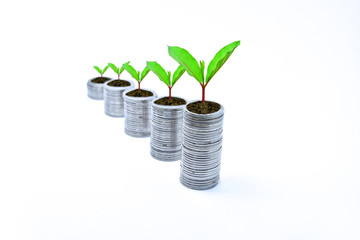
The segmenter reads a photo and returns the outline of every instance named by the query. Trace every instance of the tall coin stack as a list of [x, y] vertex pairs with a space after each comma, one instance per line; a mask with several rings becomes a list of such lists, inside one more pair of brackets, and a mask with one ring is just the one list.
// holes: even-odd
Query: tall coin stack
[[167, 161], [176, 161], [181, 159], [182, 141], [182, 132], [183, 116], [183, 112], [185, 105], [178, 105], [174, 106], [154, 104], [154, 101], [152, 105], [151, 124], [151, 138], [150, 142], [151, 148], [150, 152], [153, 157], [158, 160]]
[[224, 109], [222, 106], [217, 112], [209, 114], [199, 114], [191, 112], [184, 107], [183, 136], [183, 145], [181, 161], [180, 182], [186, 187], [197, 190], [204, 190], [209, 189], [217, 185], [219, 180], [222, 145], [222, 137], [223, 125]]

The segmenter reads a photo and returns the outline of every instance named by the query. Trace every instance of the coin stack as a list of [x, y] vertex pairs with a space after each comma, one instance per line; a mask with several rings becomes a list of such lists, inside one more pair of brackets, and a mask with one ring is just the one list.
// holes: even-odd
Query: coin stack
[[107, 84], [111, 81], [108, 81], [104, 86], [104, 102], [105, 114], [109, 116], [116, 117], [124, 117], [124, 103], [123, 92], [129, 89], [133, 89], [133, 82], [129, 81], [130, 85], [131, 86], [122, 87], [110, 86]]
[[209, 114], [198, 114], [191, 112], [185, 108], [184, 110], [183, 131], [183, 145], [181, 161], [180, 182], [186, 187], [197, 190], [205, 190], [216, 186], [219, 180], [222, 145], [222, 135], [224, 110], [222, 106], [217, 112]]
[[[98, 100], [102, 100], [104, 99], [103, 92], [103, 87], [108, 81], [104, 83], [94, 83], [90, 80], [93, 80], [93, 78], [89, 80], [88, 79], [87, 85], [88, 93], [88, 97], [92, 99]], [[109, 79], [109, 81], [113, 80], [114, 79]]]
[[156, 99], [152, 102], [151, 117], [151, 138], [150, 142], [151, 148], [150, 152], [153, 157], [158, 160], [167, 161], [176, 161], [181, 159], [182, 139], [183, 112], [185, 105], [181, 105], [171, 106], [155, 104]]
[[151, 106], [152, 102], [157, 96], [154, 91], [147, 89], [143, 89], [153, 93], [153, 96], [145, 97], [139, 97], [127, 96], [126, 93], [133, 90], [131, 88], [123, 93], [124, 101], [125, 129], [125, 133], [130, 136], [135, 137], [149, 137], [151, 130]]

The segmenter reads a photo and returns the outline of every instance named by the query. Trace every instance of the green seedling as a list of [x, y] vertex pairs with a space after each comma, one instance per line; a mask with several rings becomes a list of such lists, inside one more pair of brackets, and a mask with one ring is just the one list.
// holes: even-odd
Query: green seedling
[[140, 75], [140, 71], [136, 71], [129, 63], [125, 63], [124, 65], [123, 63], [123, 67], [138, 83], [138, 90], [140, 90], [140, 84], [147, 74], [149, 73], [150, 69], [147, 67], [145, 67], [141, 73]]
[[170, 56], [175, 60], [186, 70], [188, 74], [196, 79], [200, 84], [202, 88], [202, 102], [205, 103], [205, 89], [207, 85], [212, 78], [216, 73], [223, 65], [232, 54], [236, 47], [240, 45], [240, 41], [235, 41], [219, 50], [211, 61], [209, 65], [208, 65], [206, 77], [204, 72], [205, 64], [203, 60], [197, 61], [188, 51], [182, 48], [174, 46], [168, 46], [168, 51]]
[[[120, 68], [116, 67], [114, 64], [110, 63], [108, 63], [108, 65], [118, 76], [118, 80], [120, 80], [120, 76], [123, 71], [124, 71], [124, 67], [123, 66]], [[131, 62], [129, 61], [125, 63], [123, 64], [128, 64]]]
[[98, 66], [94, 66], [94, 67], [100, 74], [102, 79], [104, 73], [105, 73], [109, 66], [107, 65], [102, 71]]
[[171, 90], [174, 85], [183, 74], [185, 71], [185, 70], [180, 64], [179, 66], [175, 71], [171, 79], [171, 71], [166, 72], [162, 67], [161, 65], [156, 62], [147, 61], [147, 67], [158, 76], [158, 78], [162, 81], [168, 86], [169, 92], [169, 99], [171, 99]]

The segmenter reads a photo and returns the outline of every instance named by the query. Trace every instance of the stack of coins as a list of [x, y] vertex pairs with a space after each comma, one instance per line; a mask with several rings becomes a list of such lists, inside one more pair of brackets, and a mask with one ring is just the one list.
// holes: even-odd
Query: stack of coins
[[110, 79], [106, 82], [102, 83], [93, 83], [91, 80], [95, 79], [93, 78], [89, 80], [88, 80], [87, 84], [88, 96], [89, 98], [97, 100], [102, 100], [104, 99], [103, 92], [103, 87], [107, 82], [113, 80], [109, 78]]
[[150, 153], [155, 159], [165, 161], [176, 161], [181, 159], [182, 139], [183, 112], [185, 105], [170, 106], [155, 104], [156, 99], [152, 102], [151, 117], [151, 139], [150, 143], [151, 147]]
[[126, 93], [133, 90], [131, 88], [123, 93], [124, 101], [125, 129], [125, 133], [130, 136], [135, 137], [149, 137], [151, 130], [151, 106], [152, 102], [157, 96], [154, 91], [147, 89], [143, 89], [153, 93], [153, 96], [145, 97], [139, 97], [127, 96]]
[[109, 116], [116, 117], [124, 117], [124, 103], [123, 92], [129, 89], [133, 89], [133, 84], [131, 81], [127, 81], [130, 83], [130, 86], [123, 87], [109, 86], [108, 83], [112, 81], [108, 81], [104, 86], [104, 102], [105, 114]]
[[191, 112], [185, 108], [184, 110], [183, 131], [183, 144], [181, 160], [180, 181], [186, 187], [197, 190], [204, 190], [209, 189], [217, 185], [219, 180], [222, 145], [222, 140], [223, 122], [224, 110], [222, 106], [217, 112], [209, 114], [199, 114]]

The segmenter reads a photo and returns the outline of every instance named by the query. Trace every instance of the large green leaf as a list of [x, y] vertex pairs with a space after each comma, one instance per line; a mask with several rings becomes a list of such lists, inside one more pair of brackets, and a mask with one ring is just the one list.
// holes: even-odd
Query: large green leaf
[[136, 80], [139, 81], [139, 75], [137, 71], [129, 64], [127, 63], [128, 64], [123, 64], [123, 68]]
[[140, 81], [142, 81], [149, 72], [151, 70], [146, 66], [142, 72], [141, 74]]
[[236, 47], [240, 45], [240, 41], [236, 41], [224, 47], [218, 51], [212, 60], [209, 64], [207, 70], [206, 82], [207, 84], [216, 73], [223, 65], [231, 55], [235, 49]]
[[183, 74], [185, 71], [185, 70], [180, 64], [179, 66], [175, 71], [173, 75], [171, 87], [172, 85], [173, 87], [178, 80]]
[[108, 63], [108, 65], [115, 73], [119, 74], [119, 68], [117, 68], [114, 64], [110, 63]]
[[[124, 67], [122, 66], [120, 69], [119, 74], [120, 74], [124, 71]], [[131, 62], [129, 61], [125, 63], [123, 64], [129, 64]]]
[[198, 63], [194, 57], [186, 50], [182, 48], [174, 46], [168, 46], [168, 51], [170, 56], [182, 66], [187, 71], [189, 75], [195, 78], [201, 85], [202, 83], [202, 79], [201, 70]]
[[100, 73], [98, 74], [102, 74], [102, 70], [97, 66], [94, 66], [94, 68]]
[[148, 61], [147, 63], [147, 67], [158, 76], [158, 78], [162, 81], [168, 86], [170, 85], [170, 79], [169, 79], [167, 74], [165, 70], [163, 69], [161, 65], [154, 61]]
[[109, 67], [108, 65], [103, 69], [102, 74], [104, 74]]

